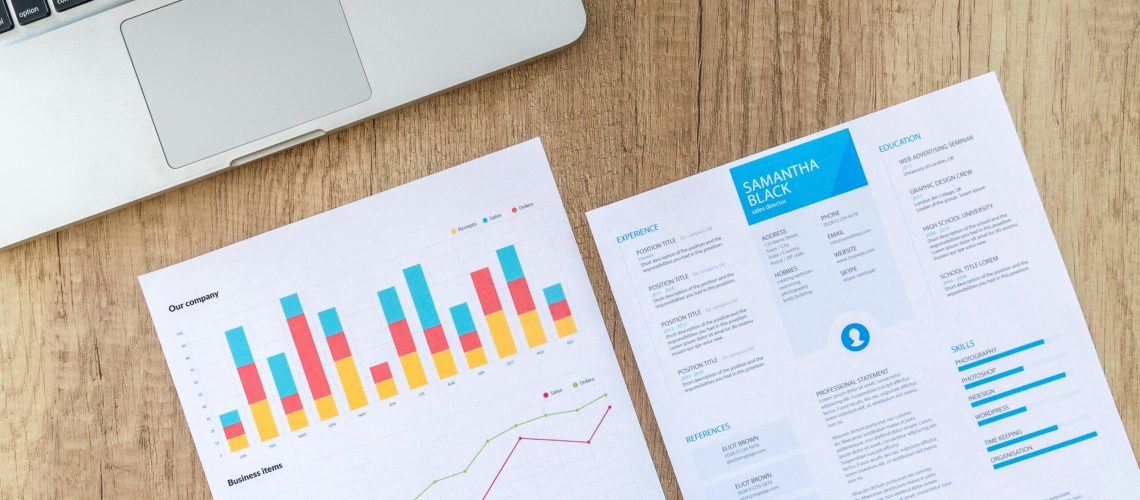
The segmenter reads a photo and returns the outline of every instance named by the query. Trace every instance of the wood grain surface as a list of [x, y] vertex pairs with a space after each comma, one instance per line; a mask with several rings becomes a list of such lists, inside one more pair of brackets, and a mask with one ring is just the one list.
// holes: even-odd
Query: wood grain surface
[[589, 27], [581, 40], [567, 50], [257, 162], [0, 253], [0, 497], [144, 498], [209, 496], [209, 491], [135, 277], [539, 135], [543, 138], [666, 493], [680, 495], [583, 214], [591, 209], [992, 70], [997, 72], [1118, 407], [1137, 451], [1140, 428], [1140, 353], [1136, 335], [1140, 309], [1140, 1], [952, 1], [944, 2], [587, 0]]

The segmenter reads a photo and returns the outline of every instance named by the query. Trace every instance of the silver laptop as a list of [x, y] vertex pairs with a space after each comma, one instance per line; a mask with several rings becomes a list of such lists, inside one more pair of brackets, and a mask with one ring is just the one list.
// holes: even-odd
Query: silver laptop
[[584, 32], [585, 12], [579, 0], [0, 0], [0, 249], [230, 167], [236, 166], [568, 45]]

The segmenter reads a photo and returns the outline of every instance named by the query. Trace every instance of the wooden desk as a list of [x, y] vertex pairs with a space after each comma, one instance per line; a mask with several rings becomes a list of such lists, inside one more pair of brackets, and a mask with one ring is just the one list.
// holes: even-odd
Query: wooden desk
[[0, 253], [0, 497], [80, 497], [143, 498], [208, 495], [208, 489], [135, 277], [536, 136], [543, 138], [599, 297], [666, 491], [678, 497], [675, 481], [583, 215], [584, 211], [992, 70], [996, 69], [1135, 451], [1140, 443], [1140, 339], [1140, 165], [1140, 3], [1130, 0], [1087, 2], [940, 2], [920, 7], [898, 2], [817, 2], [589, 0], [589, 27], [581, 41], [566, 51], [252, 164]]

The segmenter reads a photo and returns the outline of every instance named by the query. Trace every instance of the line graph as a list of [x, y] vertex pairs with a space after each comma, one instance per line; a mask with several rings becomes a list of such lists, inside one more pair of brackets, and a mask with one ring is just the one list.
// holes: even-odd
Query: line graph
[[576, 440], [549, 438], [519, 437], [496, 474], [482, 498], [485, 500], [500, 476], [516, 450], [523, 441], [529, 441], [552, 442], [590, 445], [592, 441], [606, 417], [612, 409], [612, 405], [606, 407], [606, 410], [599, 420], [589, 438], [582, 440]]
[[[435, 479], [415, 496], [413, 500], [417, 500], [427, 493], [432, 487], [441, 482], [467, 473], [472, 465], [492, 442], [506, 434], [522, 426], [551, 417], [578, 412], [607, 397], [608, 393], [603, 394], [576, 408], [555, 412], [546, 413], [517, 423], [486, 439], [483, 444], [475, 453], [462, 470]], [[592, 439], [602, 421], [613, 407], [608, 405], [606, 412], [598, 423], [590, 439]], [[495, 481], [499, 477], [506, 462], [505, 460], [495, 477]], [[518, 446], [518, 441], [525, 440], [521, 436], [511, 451], [511, 455]], [[526, 440], [537, 440], [554, 441], [553, 439], [525, 438]], [[490, 486], [484, 496], [490, 491]], [[577, 441], [563, 440], [569, 442]]]

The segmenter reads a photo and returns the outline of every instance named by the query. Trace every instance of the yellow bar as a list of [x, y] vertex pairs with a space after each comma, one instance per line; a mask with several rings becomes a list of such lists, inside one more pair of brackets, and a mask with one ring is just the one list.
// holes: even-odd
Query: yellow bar
[[466, 359], [470, 368], [475, 368], [483, 365], [487, 363], [487, 359], [483, 347], [479, 347], [472, 350], [465, 352]]
[[335, 362], [336, 368], [342, 384], [350, 409], [353, 410], [366, 406], [368, 402], [363, 388], [361, 380], [352, 356], [348, 356]]
[[393, 379], [387, 379], [389, 380], [384, 380], [375, 384], [380, 397], [383, 400], [397, 395], [398, 393], [397, 387]]
[[452, 355], [450, 349], [445, 349], [432, 355], [433, 361], [441, 379], [447, 378], [453, 376], [457, 373], [457, 368]]
[[576, 326], [572, 316], [568, 316], [555, 321], [555, 325], [559, 338], [568, 336], [577, 332]]
[[261, 441], [267, 441], [278, 436], [278, 431], [267, 400], [263, 400], [251, 404], [250, 407]]
[[291, 430], [295, 431], [306, 427], [308, 424], [307, 416], [302, 409], [286, 415]]
[[501, 310], [490, 314], [485, 317], [490, 329], [492, 339], [497, 351], [499, 358], [505, 358], [517, 353], [517, 348], [506, 319], [505, 313]]
[[248, 440], [247, 435], [244, 434], [228, 440], [229, 447], [232, 453], [248, 447]]
[[330, 394], [315, 401], [318, 413], [321, 420], [326, 420], [337, 416], [338, 414], [334, 398]]
[[519, 317], [529, 347], [532, 348], [545, 344], [547, 340], [537, 311], [531, 311], [520, 314]]
[[410, 388], [413, 389], [426, 385], [427, 381], [422, 362], [417, 352], [411, 352], [400, 357], [401, 364], [404, 370]]

